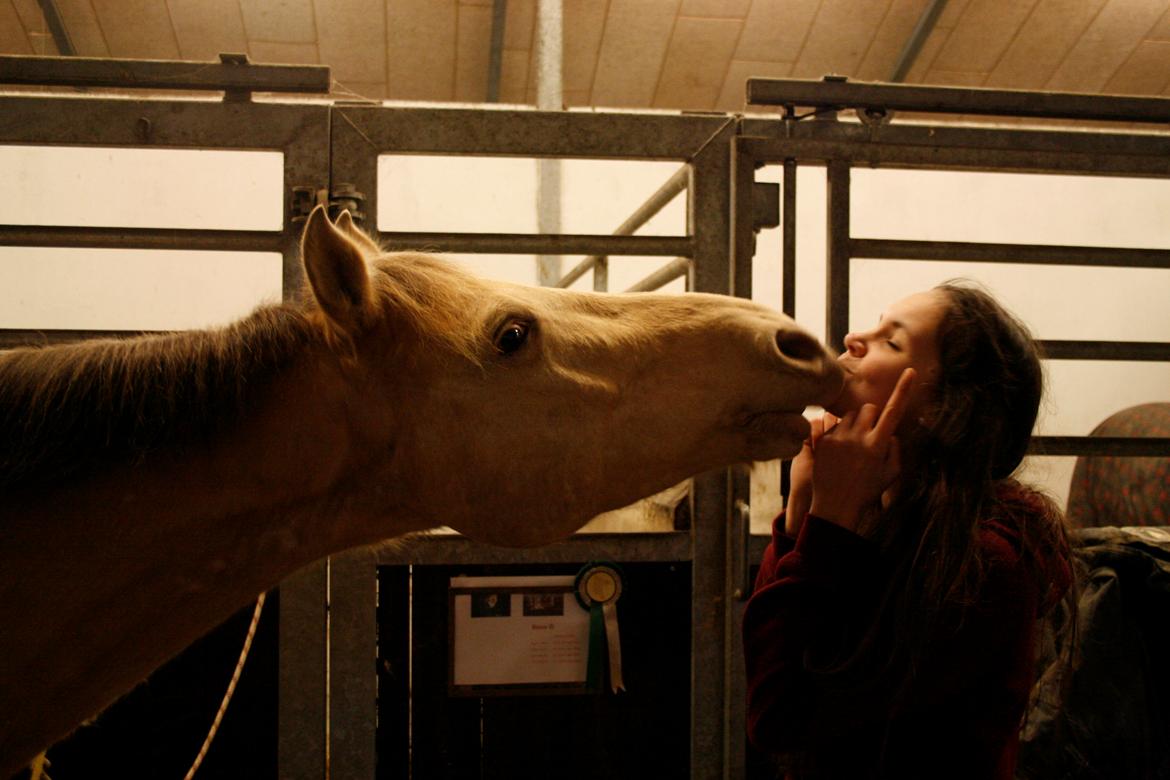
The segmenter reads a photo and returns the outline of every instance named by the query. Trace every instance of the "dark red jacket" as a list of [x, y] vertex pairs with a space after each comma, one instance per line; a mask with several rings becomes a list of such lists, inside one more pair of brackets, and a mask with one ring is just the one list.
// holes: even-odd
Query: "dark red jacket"
[[827, 674], [810, 671], [805, 661], [819, 649], [859, 636], [871, 619], [876, 599], [883, 593], [882, 566], [874, 543], [820, 517], [808, 516], [796, 541], [783, 533], [783, 518], [778, 518], [743, 619], [749, 738], [756, 747], [772, 754], [798, 753], [799, 777], [856, 778], [1012, 778], [1016, 758], [1019, 728], [1034, 677], [1037, 619], [1064, 593], [1070, 579], [1067, 556], [1049, 562], [1051, 587], [1041, 588], [1021, 553], [1016, 523], [1009, 520], [984, 521], [979, 538], [987, 571], [978, 604], [964, 611], [958, 629], [939, 639], [919, 665], [908, 689], [900, 693], [892, 676], [859, 672]]

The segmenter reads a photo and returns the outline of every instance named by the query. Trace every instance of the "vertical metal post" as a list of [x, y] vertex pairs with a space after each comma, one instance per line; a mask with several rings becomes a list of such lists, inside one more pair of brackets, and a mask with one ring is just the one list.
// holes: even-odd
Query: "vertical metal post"
[[850, 236], [850, 168], [848, 162], [835, 160], [828, 163], [827, 209], [828, 214], [827, 237], [827, 301], [826, 342], [832, 348], [839, 349], [848, 330], [849, 318], [850, 288], [849, 278], [850, 268], [849, 242]]
[[782, 195], [782, 311], [790, 317], [795, 317], [796, 281], [796, 229], [797, 165], [795, 160], [789, 159], [783, 162]]
[[278, 690], [277, 774], [280, 780], [320, 780], [326, 776], [326, 613], [327, 565], [320, 561], [281, 582], [280, 588]]
[[[722, 469], [697, 476], [693, 482], [692, 511], [691, 762], [691, 780], [715, 780], [724, 776], [726, 747], [726, 636], [730, 491], [730, 469]], [[729, 211], [730, 205], [730, 163], [728, 148], [738, 126], [731, 120], [718, 131], [691, 160], [691, 183], [688, 193], [688, 233], [694, 237], [694, 291], [726, 294], [731, 292]]]
[[491, 42], [490, 46], [488, 76], [486, 92], [486, 102], [494, 103], [499, 101], [499, 90], [502, 68], [502, 55], [506, 22], [507, 0], [494, 0], [492, 11]]
[[[537, 107], [542, 110], [561, 110], [563, 101], [563, 13], [562, 0], [539, 0], [537, 8], [538, 31], [536, 44], [537, 82]], [[561, 160], [541, 158], [537, 160], [537, 232], [544, 234], [556, 234], [561, 232]], [[561, 255], [538, 257], [537, 266], [538, 283], [542, 286], [555, 286], [561, 278]]]
[[[325, 704], [322, 721], [325, 729], [326, 777], [373, 777], [376, 765], [377, 683], [376, 668], [376, 567], [369, 549], [359, 549], [330, 557], [321, 599], [328, 616], [325, 655], [321, 667], [325, 672]], [[339, 183], [350, 184], [365, 197], [363, 229], [375, 234], [378, 228], [377, 211], [377, 179], [378, 153], [360, 128], [361, 111], [350, 113], [344, 106], [332, 108], [328, 148], [330, 154], [329, 191]], [[281, 689], [281, 696], [299, 694]]]
[[[277, 773], [280, 780], [319, 780], [327, 775], [326, 699], [327, 621], [326, 617], [328, 568], [326, 562], [317, 562], [280, 583], [277, 738]], [[294, 142], [284, 149], [284, 192], [289, 201], [284, 204], [283, 219], [282, 273], [283, 297], [288, 300], [296, 296], [305, 282], [300, 256], [300, 225], [292, 223], [291, 194], [298, 186], [329, 187], [330, 108], [324, 106], [306, 107], [304, 119], [296, 129]]]
[[331, 557], [329, 569], [329, 617], [328, 776], [336, 778], [374, 778], [376, 767], [377, 682], [376, 567], [375, 558], [370, 548], [362, 547]]
[[[740, 628], [744, 605], [748, 542], [750, 531], [750, 472], [742, 466], [729, 469], [728, 536], [725, 548], [725, 579], [726, 608], [724, 612], [724, 743], [723, 778], [740, 778], [744, 776], [746, 757], [745, 669]], [[729, 233], [731, 293], [739, 297], [750, 299], [752, 294], [753, 266], [756, 244], [754, 215], [755, 159], [741, 151], [738, 137], [733, 137], [728, 145], [730, 173]]]

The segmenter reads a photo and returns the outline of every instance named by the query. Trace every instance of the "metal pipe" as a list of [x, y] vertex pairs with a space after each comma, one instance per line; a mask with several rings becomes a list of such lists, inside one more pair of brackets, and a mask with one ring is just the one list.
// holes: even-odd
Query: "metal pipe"
[[1032, 438], [1028, 451], [1030, 455], [1047, 456], [1067, 456], [1078, 455], [1099, 456], [1170, 457], [1170, 438], [1142, 437], [1091, 437], [1069, 436], [1037, 436]]
[[494, 103], [499, 101], [499, 91], [502, 67], [502, 55], [506, 20], [507, 0], [493, 0], [491, 36], [487, 85], [486, 92], [486, 102]]
[[841, 160], [833, 160], [828, 163], [827, 214], [827, 248], [826, 283], [827, 306], [826, 321], [826, 343], [832, 348], [839, 348], [848, 330], [850, 298], [850, 237], [851, 173], [849, 163]]
[[260, 251], [281, 252], [285, 238], [281, 232], [154, 228], [125, 228], [0, 225], [0, 246], [15, 246], [79, 248], [144, 249], [174, 249], [220, 251]]
[[960, 87], [946, 87], [816, 80], [750, 78], [747, 83], [747, 103], [755, 105], [824, 108], [855, 108], [875, 111], [902, 110], [926, 113], [937, 113], [1156, 123], [1170, 122], [1170, 97], [1134, 97], [1077, 93], [1041, 92]]
[[38, 0], [47, 25], [59, 52], [61, 56], [71, 57], [77, 54], [56, 4], [55, 0]]
[[691, 262], [688, 258], [678, 257], [670, 261], [657, 270], [628, 288], [625, 292], [646, 292], [656, 290], [676, 279], [687, 275], [691, 267]]
[[[538, 0], [537, 11], [536, 67], [537, 71], [536, 96], [537, 108], [548, 111], [561, 111], [563, 107], [563, 13], [562, 0]], [[542, 234], [559, 234], [562, 229], [562, 164], [560, 158], [537, 158], [537, 196], [536, 203], [538, 232]], [[555, 255], [537, 257], [537, 283], [542, 286], [555, 286], [561, 275], [562, 257]]]
[[406, 250], [501, 254], [581, 254], [599, 249], [609, 255], [688, 256], [693, 252], [693, 237], [632, 236], [575, 234], [546, 235], [542, 234], [500, 234], [417, 232], [380, 232], [379, 237], [388, 250], [399, 251]]
[[930, 4], [923, 12], [900, 54], [898, 59], [887, 81], [892, 82], [902, 82], [916, 60], [923, 45], [933, 30], [940, 16], [946, 5], [947, 0], [931, 0]]
[[[683, 165], [627, 219], [614, 231], [613, 236], [629, 236], [663, 209], [676, 196], [688, 187], [690, 170], [689, 165]], [[597, 264], [605, 259], [606, 255], [592, 255], [583, 260], [560, 279], [556, 286], [566, 289]]]
[[1136, 249], [1113, 247], [1093, 247], [1050, 245], [1034, 245], [877, 239], [851, 239], [850, 244], [850, 256], [877, 259], [922, 260], [940, 260], [997, 263], [1056, 265], [1064, 266], [1075, 265], [1085, 266], [1170, 269], [1170, 251], [1155, 249]]
[[1038, 341], [1043, 357], [1054, 360], [1097, 360], [1120, 361], [1170, 361], [1170, 343], [1160, 342], [1106, 341], [1046, 340]]
[[0, 55], [0, 84], [183, 90], [288, 92], [293, 93], [327, 93], [330, 88], [330, 68], [323, 66], [281, 65], [259, 65], [248, 63], [224, 62], [143, 60], [126, 60], [72, 57], [35, 57], [20, 55]]

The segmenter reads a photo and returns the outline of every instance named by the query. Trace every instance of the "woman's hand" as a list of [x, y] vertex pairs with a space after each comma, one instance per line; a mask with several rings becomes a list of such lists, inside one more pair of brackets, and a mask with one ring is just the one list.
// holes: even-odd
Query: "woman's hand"
[[785, 504], [785, 533], [793, 538], [797, 536], [812, 503], [813, 491], [813, 481], [814, 450], [817, 442], [824, 433], [827, 423], [830, 428], [837, 420], [826, 412], [823, 416], [810, 420], [811, 431], [800, 452], [791, 462], [789, 477], [789, 491]]
[[817, 516], [852, 530], [857, 530], [866, 512], [880, 505], [882, 493], [894, 483], [900, 471], [899, 451], [895, 432], [906, 410], [910, 390], [915, 374], [914, 369], [906, 368], [882, 410], [872, 404], [864, 404], [860, 410], [849, 412], [816, 440], [812, 449], [812, 496], [808, 511]]

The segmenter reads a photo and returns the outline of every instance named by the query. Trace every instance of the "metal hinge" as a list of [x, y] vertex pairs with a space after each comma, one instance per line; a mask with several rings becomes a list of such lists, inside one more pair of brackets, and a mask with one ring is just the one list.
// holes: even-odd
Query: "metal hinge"
[[348, 210], [354, 222], [361, 224], [365, 218], [365, 213], [364, 209], [366, 200], [364, 193], [359, 192], [352, 183], [340, 183], [335, 185], [329, 197], [328, 209], [330, 217], [334, 219], [344, 210]]
[[364, 208], [366, 199], [364, 194], [356, 190], [353, 184], [342, 183], [335, 186], [331, 193], [326, 189], [310, 186], [293, 186], [290, 206], [291, 222], [295, 224], [303, 223], [317, 205], [326, 205], [330, 218], [335, 219], [344, 210], [348, 210], [354, 221], [360, 224], [365, 218]]

